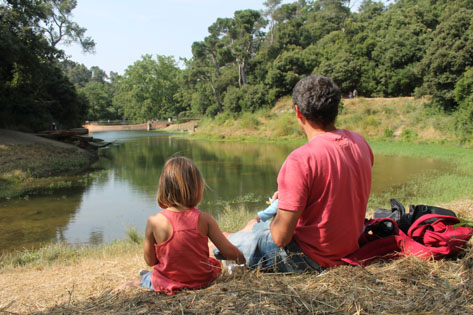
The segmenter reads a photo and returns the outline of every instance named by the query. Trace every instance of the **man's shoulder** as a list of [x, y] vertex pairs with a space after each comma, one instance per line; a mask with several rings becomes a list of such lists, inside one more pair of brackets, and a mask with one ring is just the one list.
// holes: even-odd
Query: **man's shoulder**
[[366, 142], [365, 138], [360, 134], [354, 131], [342, 129], [342, 131], [346, 133], [347, 134], [348, 134], [357, 139], [358, 139], [362, 140]]

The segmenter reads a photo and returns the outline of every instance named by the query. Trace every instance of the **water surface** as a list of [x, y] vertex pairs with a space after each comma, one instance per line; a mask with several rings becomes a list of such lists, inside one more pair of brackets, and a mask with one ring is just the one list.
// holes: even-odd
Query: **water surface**
[[[155, 199], [160, 172], [165, 161], [172, 155], [183, 155], [193, 159], [207, 182], [204, 199], [199, 208], [215, 215], [227, 206], [237, 209], [242, 205], [255, 212], [265, 207], [265, 202], [277, 188], [276, 176], [287, 155], [294, 149], [295, 145], [218, 142], [189, 140], [155, 132], [122, 131], [114, 132], [95, 133], [93, 136], [109, 141], [117, 140], [113, 145], [101, 151], [102, 157], [95, 166], [101, 170], [85, 176], [88, 183], [85, 188], [64, 189], [50, 194], [29, 196], [0, 202], [0, 249], [7, 250], [35, 247], [45, 242], [54, 241], [63, 241], [73, 244], [98, 244], [124, 238], [127, 227], [133, 227], [143, 234], [147, 217], [160, 210]], [[402, 185], [418, 175], [428, 175], [433, 172], [445, 169], [443, 163], [429, 159], [417, 159], [397, 157], [375, 156], [372, 194], [379, 194], [389, 190], [394, 186]]]

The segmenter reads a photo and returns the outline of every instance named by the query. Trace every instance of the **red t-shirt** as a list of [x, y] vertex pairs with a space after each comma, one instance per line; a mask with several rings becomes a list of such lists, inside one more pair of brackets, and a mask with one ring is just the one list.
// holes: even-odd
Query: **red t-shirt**
[[158, 245], [155, 244], [155, 250], [158, 263], [154, 267], [151, 277], [151, 282], [155, 290], [159, 292], [164, 292], [170, 295], [181, 289], [199, 289], [207, 286], [217, 278], [221, 272], [221, 268], [220, 264], [216, 259], [209, 257], [208, 238], [200, 233], [198, 229], [198, 220], [201, 212], [195, 208], [184, 211], [176, 212], [165, 210], [161, 212], [169, 221], [173, 228], [173, 232], [170, 238], [164, 242]]
[[371, 170], [373, 163], [373, 154], [368, 144], [360, 134], [345, 130], [336, 130], [317, 135], [306, 144], [293, 151], [285, 161], [278, 175], [279, 209], [302, 212], [294, 233], [294, 240], [307, 256], [322, 266], [328, 267], [343, 264], [340, 259], [344, 257], [358, 249], [358, 239], [362, 231], [371, 185]]

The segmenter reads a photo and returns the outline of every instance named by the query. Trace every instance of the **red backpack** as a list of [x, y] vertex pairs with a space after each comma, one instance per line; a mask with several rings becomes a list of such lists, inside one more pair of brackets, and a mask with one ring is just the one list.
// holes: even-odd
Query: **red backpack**
[[[460, 226], [455, 228], [454, 225], [460, 222], [458, 218], [453, 216], [434, 214], [425, 214], [415, 220], [409, 228], [407, 234], [398, 228], [397, 222], [388, 218], [380, 218], [369, 220], [365, 223], [365, 230], [360, 239], [360, 248], [342, 260], [351, 265], [366, 265], [379, 258], [385, 258], [394, 259], [404, 255], [413, 255], [428, 259], [437, 259], [451, 255], [456, 253], [463, 249], [466, 243], [471, 237], [473, 233], [473, 228]], [[379, 235], [378, 231], [383, 230], [378, 226], [385, 226], [388, 221], [389, 225], [394, 224], [393, 233], [387, 236]]]

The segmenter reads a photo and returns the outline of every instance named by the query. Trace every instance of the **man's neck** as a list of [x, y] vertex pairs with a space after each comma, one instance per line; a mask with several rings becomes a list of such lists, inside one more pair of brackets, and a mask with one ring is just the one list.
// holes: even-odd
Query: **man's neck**
[[336, 128], [333, 124], [324, 128], [318, 125], [313, 123], [310, 123], [306, 125], [304, 129], [306, 135], [308, 139], [308, 141], [310, 141], [316, 136], [323, 133], [330, 132], [336, 130]]

